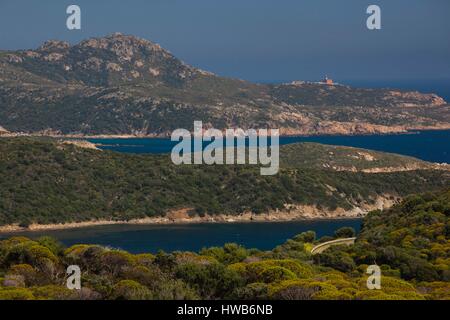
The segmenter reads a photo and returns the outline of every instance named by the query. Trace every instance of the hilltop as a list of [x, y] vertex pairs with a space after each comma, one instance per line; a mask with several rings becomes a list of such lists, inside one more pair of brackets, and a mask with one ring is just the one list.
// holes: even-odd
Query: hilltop
[[48, 138], [1, 138], [0, 146], [0, 225], [11, 225], [50, 224], [101, 221], [122, 221], [148, 219], [143, 221], [161, 223], [199, 221], [284, 220], [316, 218], [359, 217], [373, 209], [380, 209], [391, 205], [408, 194], [441, 189], [449, 185], [450, 175], [448, 168], [411, 158], [360, 149], [309, 144], [299, 144], [284, 146], [280, 149], [281, 165], [279, 173], [274, 176], [260, 176], [259, 166], [243, 165], [173, 165], [169, 155], [138, 155], [96, 150], [93, 145], [80, 143], [75, 144]]
[[117, 33], [106, 37], [89, 39], [74, 45], [60, 41], [49, 41], [34, 50], [0, 51], [0, 126], [13, 133], [56, 135], [115, 135], [166, 136], [176, 128], [190, 129], [194, 120], [202, 120], [206, 127], [224, 128], [280, 128], [283, 135], [337, 134], [360, 134], [400, 132], [410, 129], [425, 129], [450, 128], [450, 106], [441, 98], [436, 95], [390, 89], [365, 89], [346, 86], [304, 82], [296, 82], [288, 84], [259, 84], [241, 80], [221, 77], [186, 64], [155, 43], [132, 36]]
[[392, 172], [433, 169], [434, 170], [450, 170], [450, 165], [446, 164], [436, 164], [420, 160], [416, 158], [389, 153], [350, 147], [328, 145], [324, 145], [316, 143], [295, 143], [282, 146], [282, 152], [280, 161], [282, 167], [287, 167], [324, 170], [362, 172], [373, 173]]

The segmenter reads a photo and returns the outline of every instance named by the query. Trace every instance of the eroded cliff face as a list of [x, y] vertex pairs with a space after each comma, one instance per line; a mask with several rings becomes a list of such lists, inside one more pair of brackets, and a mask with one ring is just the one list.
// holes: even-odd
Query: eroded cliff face
[[64, 147], [64, 145], [72, 145], [76, 146], [80, 148], [96, 150], [100, 150], [95, 144], [88, 141], [82, 140], [65, 140], [67, 141], [62, 141], [59, 146], [62, 147]]
[[[338, 122], [336, 121], [319, 121], [319, 122], [304, 126], [285, 128], [284, 127], [280, 128], [280, 134], [285, 136], [308, 135], [354, 135], [377, 134], [400, 133], [404, 133], [408, 131], [407, 126], [389, 126], [366, 123]], [[450, 128], [450, 124], [446, 127]]]
[[201, 223], [224, 223], [247, 222], [274, 222], [325, 219], [343, 219], [362, 218], [369, 212], [375, 210], [384, 210], [399, 202], [400, 198], [389, 196], [377, 198], [373, 203], [360, 205], [349, 210], [338, 208], [334, 210], [325, 209], [310, 205], [286, 205], [285, 209], [256, 214], [248, 212], [238, 215], [231, 215], [223, 214], [199, 216], [188, 214], [193, 208], [181, 208], [168, 211], [164, 216], [158, 217], [150, 217], [125, 221], [109, 220], [97, 220], [72, 223], [48, 224], [40, 224], [34, 223], [25, 228], [21, 227], [17, 224], [0, 226], [0, 232], [35, 231], [65, 229], [80, 228], [94, 226], [121, 224], [143, 225], [150, 224], [178, 224]]
[[[195, 215], [190, 215], [191, 208], [184, 208], [168, 211], [164, 217], [155, 218], [154, 222], [159, 223], [178, 223], [201, 222], [237, 222], [256, 221], [260, 222], [281, 221], [286, 221], [312, 219], [326, 219], [359, 218], [364, 216], [369, 212], [375, 210], [382, 210], [390, 208], [402, 199], [391, 195], [384, 195], [372, 200], [370, 204], [366, 202], [349, 209], [338, 208], [334, 210], [323, 208], [319, 208], [313, 205], [293, 204], [286, 204], [284, 209], [280, 210], [273, 210], [268, 212], [256, 214], [251, 212], [247, 212], [237, 215], [220, 214], [216, 215], [206, 215], [202, 217]], [[143, 223], [149, 220], [145, 219], [140, 221]]]
[[390, 91], [385, 99], [388, 100], [395, 102], [399, 98], [405, 101], [398, 106], [405, 107], [417, 107], [421, 105], [438, 106], [445, 105], [446, 101], [442, 98], [435, 94], [426, 94], [415, 91], [416, 92]]
[[327, 219], [350, 218], [359, 218], [364, 216], [369, 212], [375, 210], [385, 210], [400, 202], [401, 198], [397, 196], [385, 194], [377, 197], [365, 202], [353, 205], [351, 209], [345, 209], [339, 207], [335, 209], [321, 208], [315, 205], [295, 204], [285, 204], [284, 209], [270, 211], [256, 214], [249, 211], [238, 215], [231, 215], [223, 214], [199, 216], [190, 214], [193, 208], [181, 208], [168, 211], [163, 217], [155, 218], [154, 222], [163, 223], [204, 222], [234, 222], [257, 221], [261, 222], [268, 221], [285, 221], [311, 219]]

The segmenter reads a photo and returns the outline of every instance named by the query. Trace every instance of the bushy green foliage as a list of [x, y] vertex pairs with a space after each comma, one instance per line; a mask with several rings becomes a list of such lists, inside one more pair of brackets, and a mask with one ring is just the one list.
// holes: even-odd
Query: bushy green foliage
[[32, 291], [35, 298], [41, 300], [69, 300], [76, 299], [77, 295], [77, 291], [70, 290], [63, 286], [56, 285], [52, 284], [54, 285], [49, 285], [37, 287], [32, 288]]
[[224, 265], [216, 263], [208, 264], [187, 263], [178, 266], [175, 271], [176, 277], [181, 279], [199, 292], [201, 296], [210, 299], [218, 296], [220, 297], [229, 298], [235, 289], [241, 285], [242, 279], [237, 272], [225, 267]]
[[1, 288], [0, 286], [0, 300], [31, 300], [35, 299], [32, 292], [28, 289], [24, 288]]
[[218, 261], [225, 264], [230, 264], [243, 261], [247, 257], [251, 254], [251, 250], [247, 250], [247, 249], [237, 244], [233, 243], [228, 243], [223, 246], [223, 248], [217, 247], [205, 248], [200, 251], [200, 254], [204, 256], [209, 256], [214, 258]]
[[310, 243], [315, 241], [316, 239], [316, 233], [313, 231], [306, 231], [308, 232], [304, 232], [294, 237], [293, 240], [301, 242], [308, 242]]
[[[403, 279], [431, 282], [436, 281], [449, 281], [448, 274], [449, 267], [448, 254], [450, 247], [449, 235], [446, 230], [450, 215], [449, 207], [450, 201], [450, 191], [440, 193], [417, 195], [409, 197], [402, 203], [383, 213], [377, 211], [370, 213], [364, 221], [364, 225], [356, 246], [353, 248], [356, 256], [356, 261], [371, 264], [375, 261], [380, 265], [385, 264], [399, 271]], [[362, 256], [361, 251], [365, 252], [370, 251], [370, 258]]]
[[151, 293], [148, 288], [142, 285], [135, 281], [131, 280], [122, 280], [113, 287], [112, 298], [118, 300], [145, 300], [151, 298]]
[[354, 261], [348, 253], [344, 251], [337, 247], [331, 247], [322, 253], [314, 256], [314, 260], [317, 264], [329, 267], [344, 272], [349, 272], [353, 270], [356, 266]]
[[356, 233], [354, 229], [350, 227], [343, 227], [335, 231], [335, 234], [336, 238], [348, 238], [355, 237]]
[[[450, 299], [450, 282], [448, 278], [449, 259], [448, 255], [449, 239], [447, 228], [449, 217], [450, 190], [444, 192], [411, 197], [399, 205], [384, 212], [374, 212], [364, 219], [364, 226], [354, 246], [332, 246], [320, 254], [311, 256], [308, 252], [314, 244], [320, 243], [311, 232], [303, 233], [270, 251], [250, 250], [236, 244], [227, 244], [223, 247], [205, 248], [198, 253], [190, 252], [181, 252], [150, 254], [135, 254], [94, 245], [76, 245], [65, 249], [56, 241], [48, 238], [33, 240], [23, 237], [14, 237], [0, 241], [0, 299], [129, 299], [281, 299], [304, 300], [398, 300]], [[82, 291], [73, 291], [65, 287], [65, 268], [72, 264], [78, 264], [82, 271]], [[366, 271], [369, 264], [379, 264], [382, 273], [380, 290], [368, 290], [367, 285], [368, 275]], [[337, 235], [350, 235], [340, 230]]]
[[294, 279], [296, 278], [296, 276], [293, 272], [286, 268], [278, 266], [272, 266], [274, 267], [269, 267], [265, 269], [259, 274], [259, 278], [265, 283], [269, 283], [281, 281], [285, 280]]

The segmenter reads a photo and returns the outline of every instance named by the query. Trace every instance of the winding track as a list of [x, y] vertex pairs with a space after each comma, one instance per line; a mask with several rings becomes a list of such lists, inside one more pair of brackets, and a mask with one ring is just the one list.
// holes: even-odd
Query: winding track
[[352, 245], [355, 243], [356, 237], [351, 237], [353, 238], [343, 238], [325, 242], [320, 244], [316, 246], [311, 249], [311, 254], [313, 255], [321, 253], [327, 249], [332, 246], [339, 245]]

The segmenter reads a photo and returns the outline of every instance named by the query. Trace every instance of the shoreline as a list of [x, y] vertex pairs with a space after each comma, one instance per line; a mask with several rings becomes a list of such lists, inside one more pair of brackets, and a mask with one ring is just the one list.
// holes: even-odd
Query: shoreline
[[86, 228], [99, 226], [118, 225], [182, 225], [197, 224], [236, 223], [251, 223], [309, 221], [332, 220], [357, 219], [362, 218], [369, 212], [377, 209], [382, 210], [390, 208], [400, 200], [393, 200], [388, 196], [379, 196], [373, 204], [366, 204], [347, 210], [340, 208], [333, 210], [319, 209], [315, 206], [311, 205], [286, 205], [286, 209], [271, 211], [265, 213], [257, 214], [247, 212], [237, 215], [220, 214], [212, 216], [197, 216], [191, 217], [187, 214], [192, 208], [173, 209], [164, 216], [139, 218], [126, 221], [122, 220], [95, 220], [79, 222], [52, 224], [30, 224], [28, 228], [20, 227], [19, 224], [13, 224], [0, 226], [0, 234], [29, 233], [43, 231], [51, 231]]
[[[2, 133], [0, 131], [0, 138], [27, 137], [57, 138], [64, 139], [130, 139], [134, 138], [141, 139], [148, 139], [152, 138], [157, 139], [163, 139], [170, 140], [170, 135], [164, 134], [145, 134], [140, 135], [130, 134], [95, 134], [91, 135], [81, 134], [66, 134], [44, 133], [38, 133], [10, 132], [9, 131]], [[345, 137], [358, 136], [379, 136], [394, 135], [417, 134], [424, 131], [443, 131], [450, 130], [450, 123], [449, 125], [441, 126], [419, 127], [409, 128], [405, 127], [400, 130], [393, 128], [389, 131], [385, 131], [381, 132], [377, 131], [373, 132], [349, 132], [345, 133], [339, 132], [331, 133], [333, 132], [313, 133], [309, 134], [301, 133], [280, 133], [279, 137], [332, 137], [341, 136]]]
[[349, 220], [362, 219], [363, 216], [341, 216], [337, 217], [296, 218], [288, 219], [281, 219], [263, 220], [259, 219], [249, 220], [231, 220], [201, 220], [195, 219], [189, 220], [165, 221], [164, 217], [160, 219], [164, 221], [159, 221], [160, 218], [150, 218], [135, 219], [127, 221], [123, 220], [114, 221], [108, 220], [101, 220], [78, 222], [55, 224], [34, 224], [27, 228], [21, 227], [17, 225], [8, 225], [0, 226], [0, 236], [9, 234], [13, 235], [18, 233], [22, 234], [35, 233], [45, 231], [52, 231], [73, 230], [96, 227], [120, 225], [123, 226], [177, 226], [201, 224], [208, 224], [212, 225], [219, 224], [239, 224], [278, 223], [296, 222], [309, 221], [307, 222], [322, 221]]

